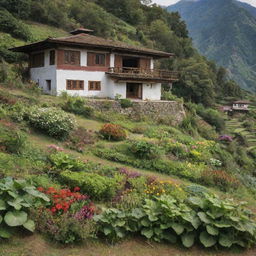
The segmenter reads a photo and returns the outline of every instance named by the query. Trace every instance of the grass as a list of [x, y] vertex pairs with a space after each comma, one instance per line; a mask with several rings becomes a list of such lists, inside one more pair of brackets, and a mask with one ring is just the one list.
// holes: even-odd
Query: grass
[[31, 236], [15, 237], [8, 243], [0, 243], [0, 256], [72, 256], [143, 256], [214, 256], [233, 256], [237, 255], [248, 256], [256, 256], [256, 250], [254, 249], [246, 251], [230, 251], [232, 252], [225, 251], [219, 252], [212, 250], [207, 250], [200, 247], [194, 247], [188, 250], [180, 247], [166, 244], [160, 244], [154, 243], [141, 239], [127, 239], [124, 241], [114, 245], [101, 242], [96, 242], [92, 241], [80, 246], [70, 247], [56, 245], [46, 241], [39, 235], [37, 234]]

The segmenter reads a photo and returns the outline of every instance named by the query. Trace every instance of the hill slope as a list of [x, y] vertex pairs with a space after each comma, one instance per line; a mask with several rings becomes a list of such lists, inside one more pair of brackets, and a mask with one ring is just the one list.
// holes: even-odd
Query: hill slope
[[199, 49], [200, 52], [209, 58], [216, 61], [219, 65], [222, 65], [229, 70], [231, 78], [237, 81], [241, 87], [251, 91], [256, 91], [256, 86], [255, 82], [256, 76], [256, 50], [256, 21], [255, 16], [256, 8], [233, 0], [199, 0], [197, 1], [183, 0], [174, 5], [168, 7], [168, 11], [178, 11], [186, 22], [191, 36], [193, 38], [195, 46]]

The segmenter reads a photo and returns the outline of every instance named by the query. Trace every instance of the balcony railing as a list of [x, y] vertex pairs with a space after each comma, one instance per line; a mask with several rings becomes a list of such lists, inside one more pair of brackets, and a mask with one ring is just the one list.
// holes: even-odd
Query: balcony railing
[[108, 71], [106, 73], [115, 78], [123, 80], [126, 79], [130, 79], [137, 80], [135, 79], [147, 80], [164, 81], [168, 82], [177, 81], [178, 79], [178, 72], [171, 71], [167, 70], [149, 69], [138, 68], [122, 67], [123, 68], [117, 67], [110, 67]]

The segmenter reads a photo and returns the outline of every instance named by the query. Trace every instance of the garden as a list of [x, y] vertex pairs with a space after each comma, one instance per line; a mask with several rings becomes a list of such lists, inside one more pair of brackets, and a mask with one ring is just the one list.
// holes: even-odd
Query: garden
[[111, 107], [100, 110], [93, 109], [84, 99], [63, 94], [59, 99], [32, 91], [16, 90], [8, 91], [2, 88], [0, 94], [0, 244], [10, 244], [21, 236], [31, 237], [33, 233], [40, 236], [50, 246], [69, 248], [93, 242], [117, 246], [121, 243], [133, 240], [145, 242], [155, 246], [178, 246], [179, 250], [190, 248], [203, 248], [227, 252], [254, 249], [256, 243], [255, 194], [254, 162], [252, 156], [239, 154], [241, 146], [236, 138], [221, 133], [221, 125], [217, 128], [212, 125], [216, 117], [215, 111], [210, 124], [204, 123], [199, 115], [188, 106], [188, 117], [177, 127], [169, 126], [167, 122], [151, 120], [146, 117], [136, 120], [111, 112]]

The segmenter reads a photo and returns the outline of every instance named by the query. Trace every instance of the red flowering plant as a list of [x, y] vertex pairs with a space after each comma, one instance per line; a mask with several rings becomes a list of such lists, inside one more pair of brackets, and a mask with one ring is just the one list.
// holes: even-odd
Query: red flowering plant
[[[50, 199], [49, 205], [46, 206], [49, 212], [50, 212], [55, 215], [61, 215], [64, 213], [69, 212], [75, 216], [78, 214], [78, 216], [80, 212], [83, 208], [83, 214], [84, 218], [91, 218], [93, 215], [95, 210], [94, 207], [93, 203], [90, 202], [89, 197], [89, 196], [81, 194], [80, 191], [79, 193], [80, 189], [79, 187], [75, 187], [72, 192], [70, 189], [64, 189], [56, 190], [55, 188], [51, 187], [47, 189], [41, 187], [36, 188], [41, 192], [47, 194]], [[81, 215], [80, 218], [81, 220]]]

